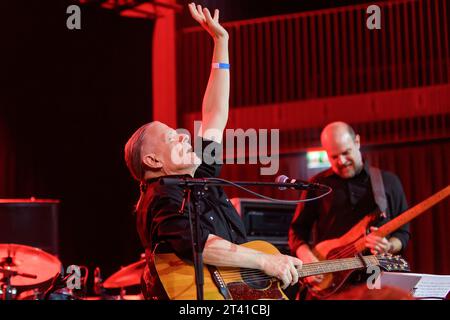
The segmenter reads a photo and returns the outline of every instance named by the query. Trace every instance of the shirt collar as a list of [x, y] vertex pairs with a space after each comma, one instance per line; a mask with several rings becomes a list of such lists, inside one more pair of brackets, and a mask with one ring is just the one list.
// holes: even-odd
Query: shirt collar
[[363, 168], [361, 172], [363, 172], [363, 171], [368, 175], [370, 175], [369, 164], [368, 160], [364, 159], [363, 160]]

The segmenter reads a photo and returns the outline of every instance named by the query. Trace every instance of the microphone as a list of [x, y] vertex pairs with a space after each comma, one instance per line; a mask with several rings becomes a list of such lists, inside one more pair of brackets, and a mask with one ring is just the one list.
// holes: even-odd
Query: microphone
[[291, 179], [284, 175], [279, 175], [275, 180], [276, 183], [281, 183], [292, 184], [292, 186], [285, 186], [287, 187], [281, 186], [278, 188], [281, 190], [285, 190], [288, 188], [299, 190], [322, 190], [326, 189], [326, 186], [320, 184], [314, 183], [309, 183], [309, 182], [296, 179]]

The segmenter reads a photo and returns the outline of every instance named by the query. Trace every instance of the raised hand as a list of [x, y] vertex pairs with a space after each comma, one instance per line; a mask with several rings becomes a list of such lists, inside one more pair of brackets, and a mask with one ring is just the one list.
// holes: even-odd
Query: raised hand
[[220, 25], [219, 20], [219, 11], [217, 8], [214, 12], [214, 17], [212, 17], [210, 11], [206, 8], [204, 8], [200, 5], [195, 5], [195, 3], [190, 3], [188, 6], [192, 17], [215, 39], [224, 39], [228, 40], [229, 35], [227, 31]]

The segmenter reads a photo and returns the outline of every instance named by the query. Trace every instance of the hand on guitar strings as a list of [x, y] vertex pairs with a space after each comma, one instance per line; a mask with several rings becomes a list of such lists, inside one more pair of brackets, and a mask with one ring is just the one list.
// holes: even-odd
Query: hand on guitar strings
[[264, 254], [262, 264], [262, 271], [268, 275], [275, 277], [283, 282], [282, 289], [286, 289], [289, 285], [293, 285], [297, 283], [299, 279], [299, 275], [298, 271], [301, 269], [303, 262], [299, 259], [295, 257], [290, 256], [281, 254], [271, 255], [273, 254]]
[[391, 243], [384, 237], [377, 236], [375, 232], [379, 229], [376, 227], [370, 227], [370, 231], [371, 233], [366, 236], [365, 239], [365, 244], [366, 248], [369, 248], [372, 254], [377, 255], [375, 254], [387, 253], [391, 251]]
[[[304, 245], [299, 246], [296, 252], [297, 257], [301, 258], [304, 264], [307, 264], [319, 262], [319, 260], [316, 256], [311, 250], [307, 244], [302, 244]], [[324, 279], [324, 275], [323, 274], [319, 274], [319, 275], [310, 276], [302, 279], [302, 282], [306, 283], [312, 286], [320, 284], [323, 280]]]

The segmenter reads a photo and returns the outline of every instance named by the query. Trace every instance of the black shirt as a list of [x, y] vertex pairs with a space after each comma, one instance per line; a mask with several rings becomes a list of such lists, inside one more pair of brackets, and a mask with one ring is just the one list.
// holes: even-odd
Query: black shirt
[[[192, 260], [192, 253], [191, 236], [188, 212], [188, 205], [185, 205], [182, 215], [179, 211], [182, 206], [184, 191], [183, 187], [174, 185], [160, 185], [160, 178], [147, 180], [146, 201], [148, 208], [144, 213], [138, 213], [137, 227], [143, 244], [146, 248], [153, 249], [157, 243], [164, 243], [181, 258]], [[209, 234], [213, 234], [238, 245], [247, 241], [245, 228], [240, 217], [221, 187], [209, 187], [204, 197], [200, 198], [200, 245], [202, 252]], [[197, 143], [202, 143], [202, 155], [198, 155], [203, 161], [194, 174], [194, 178], [206, 178], [219, 176], [222, 165], [216, 162], [220, 155], [211, 154], [215, 161], [211, 164], [206, 163], [203, 154], [203, 150], [208, 147], [208, 150], [222, 150], [221, 145], [212, 141], [199, 139]], [[185, 177], [190, 175], [172, 175], [169, 177]], [[190, 209], [193, 214], [193, 204], [191, 200]], [[197, 196], [193, 193], [192, 197]]]
[[[362, 171], [354, 177], [349, 179], [343, 179], [333, 172], [331, 168], [310, 179], [314, 182], [330, 186], [334, 190], [331, 194], [317, 201], [302, 203], [298, 204], [289, 232], [289, 242], [291, 251], [295, 253], [298, 247], [304, 243], [314, 246], [320, 242], [342, 236], [368, 214], [374, 212], [378, 208], [373, 195], [368, 164], [366, 162]], [[381, 171], [388, 206], [386, 219], [380, 218], [374, 225], [379, 226], [394, 218], [407, 209], [407, 204], [401, 183], [397, 176], [389, 172]], [[394, 236], [400, 240], [404, 250], [410, 237], [408, 223], [389, 236]], [[307, 193], [306, 197], [314, 196], [314, 193]]]

